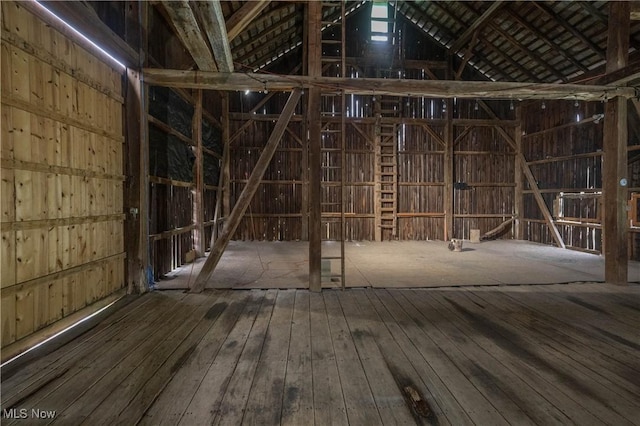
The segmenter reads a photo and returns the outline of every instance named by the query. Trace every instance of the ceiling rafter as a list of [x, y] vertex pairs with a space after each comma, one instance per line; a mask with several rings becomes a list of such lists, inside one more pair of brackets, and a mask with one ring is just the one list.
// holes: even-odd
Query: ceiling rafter
[[521, 17], [514, 11], [509, 7], [505, 7], [505, 11], [519, 24], [527, 30], [533, 35], [544, 42], [555, 51], [561, 55], [575, 66], [583, 71], [588, 71], [588, 68], [586, 67], [574, 58], [560, 46], [552, 40], [539, 31], [535, 29], [532, 25]]
[[199, 69], [205, 71], [216, 71], [218, 70], [212, 53], [201, 31], [196, 18], [187, 0], [160, 0], [161, 3], [179, 39], [192, 56]]
[[494, 17], [499, 10], [503, 5], [502, 1], [497, 1], [491, 3], [490, 7], [477, 18], [465, 31], [453, 44], [451, 47], [451, 52], [456, 53], [463, 47], [472, 36], [474, 32]]
[[275, 24], [270, 26], [265, 26], [263, 30], [239, 44], [233, 47], [235, 50], [240, 51], [249, 47], [254, 43], [258, 43], [262, 44], [261, 40], [275, 32], [288, 22], [295, 19], [298, 15], [298, 12], [294, 10], [293, 12], [285, 16]]
[[[297, 33], [297, 27], [291, 27], [273, 38], [263, 45], [265, 47], [259, 50], [247, 53], [236, 61], [243, 63], [253, 56], [257, 58], [248, 64], [253, 68], [258, 67], [268, 60], [275, 58], [282, 52], [289, 48], [295, 43], [296, 39], [291, 39], [292, 45], [282, 46], [282, 43], [288, 40]], [[264, 51], [268, 52], [257, 57], [257, 55]]]
[[256, 0], [245, 2], [225, 23], [228, 39], [230, 41], [237, 37], [247, 26], [255, 18], [270, 4], [270, 0]]
[[232, 55], [226, 30], [224, 17], [219, 0], [201, 1], [191, 3], [192, 9], [203, 31], [206, 35], [213, 52], [213, 55], [219, 70], [223, 72], [233, 72], [234, 68]]
[[[538, 54], [524, 46], [517, 40], [493, 22], [487, 22], [487, 26], [511, 43], [515, 48], [534, 61], [536, 65], [540, 65], [547, 70], [550, 74], [554, 75], [559, 79], [566, 82], [568, 80], [554, 68], [552, 67], [542, 58]], [[460, 5], [468, 10], [470, 14], [475, 14], [479, 13], [474, 10], [465, 2], [461, 2]], [[496, 10], [493, 14], [494, 19], [501, 11]], [[478, 20], [487, 13], [485, 12]]]
[[564, 28], [577, 38], [588, 47], [596, 54], [602, 59], [606, 59], [606, 55], [603, 49], [596, 45], [592, 42], [563, 18], [558, 14], [557, 14], [548, 6], [539, 2], [535, 1], [530, 3], [532, 4], [544, 13], [553, 21], [553, 20], [558, 23]]

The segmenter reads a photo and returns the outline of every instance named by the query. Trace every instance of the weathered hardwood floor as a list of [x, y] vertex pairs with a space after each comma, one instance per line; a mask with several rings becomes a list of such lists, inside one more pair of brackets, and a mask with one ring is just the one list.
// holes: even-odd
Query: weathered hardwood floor
[[[640, 424], [640, 286], [621, 288], [599, 284], [555, 285], [402, 290], [369, 289], [325, 290], [321, 295], [301, 290], [210, 291], [199, 295], [174, 291], [149, 293], [126, 306], [88, 332], [50, 354], [27, 365], [2, 381], [3, 424], [157, 424], [364, 425], [386, 424], [517, 425], [538, 424], [623, 425]], [[31, 409], [56, 411], [54, 419], [34, 419]], [[10, 419], [22, 411], [28, 413], [28, 419]]]

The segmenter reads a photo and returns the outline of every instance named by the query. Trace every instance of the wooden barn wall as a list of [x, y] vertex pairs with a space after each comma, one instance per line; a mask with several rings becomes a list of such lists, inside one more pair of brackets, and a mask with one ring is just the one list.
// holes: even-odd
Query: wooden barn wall
[[103, 62], [21, 7], [19, 3], [2, 2], [2, 214], [1, 218], [2, 244], [1, 294], [2, 304], [2, 348], [42, 336], [47, 327], [81, 310], [93, 311], [124, 287], [123, 204], [123, 108], [121, 72]]
[[[397, 159], [397, 238], [388, 230], [383, 230], [381, 239], [421, 240], [442, 239], [444, 234], [444, 168], [444, 131], [446, 123], [442, 100], [415, 98], [394, 99], [398, 107], [396, 116], [384, 116], [382, 120], [395, 124], [398, 142]], [[469, 238], [470, 229], [480, 229], [484, 234], [514, 216], [515, 153], [496, 129], [496, 118], [475, 106], [475, 101], [457, 101], [452, 115], [454, 150], [452, 166], [454, 181], [465, 183], [467, 189], [455, 189], [453, 195], [454, 237]], [[296, 115], [292, 120], [253, 200], [233, 238], [245, 240], [296, 240], [302, 238], [303, 191], [306, 184], [305, 175], [302, 116]], [[375, 170], [375, 147], [376, 125], [372, 96], [347, 96], [345, 127], [345, 239], [350, 240], [374, 240], [376, 223]], [[238, 94], [232, 104], [231, 127], [232, 142], [231, 147], [231, 200], [233, 205], [243, 188], [273, 128], [282, 102], [273, 98], [258, 109], [256, 114], [251, 113], [264, 97], [254, 93], [248, 96]], [[323, 166], [323, 213], [339, 217], [339, 177], [341, 162], [339, 113], [332, 116], [334, 99], [326, 95], [323, 102]], [[504, 130], [512, 137], [515, 129], [514, 112], [506, 102], [489, 104]], [[338, 239], [340, 234], [337, 224], [325, 224], [323, 239]], [[500, 238], [513, 238], [513, 229], [507, 228]], [[377, 102], [388, 101], [379, 96]]]
[[[191, 260], [195, 249], [196, 216], [195, 212], [196, 172], [196, 158], [197, 142], [195, 134], [194, 105], [195, 101], [191, 93], [150, 86], [148, 119], [149, 123], [149, 222], [151, 261], [154, 279], [159, 279], [171, 271]], [[210, 248], [211, 238], [216, 204], [222, 147], [220, 123], [211, 113], [204, 111], [201, 126], [203, 173], [204, 186], [202, 203], [204, 226], [205, 250]], [[210, 108], [215, 103], [219, 103], [218, 96], [209, 94], [207, 103]]]
[[[475, 100], [460, 100], [456, 106], [456, 118], [461, 119], [477, 120], [481, 124], [475, 126], [471, 123], [457, 124], [454, 120], [454, 133], [453, 138], [454, 146], [453, 177], [454, 183], [466, 184], [466, 189], [454, 189], [454, 238], [470, 239], [470, 229], [479, 229], [481, 234], [488, 232], [513, 217], [515, 205], [515, 151], [500, 134], [496, 127], [491, 124], [491, 117]], [[514, 120], [516, 114], [505, 102], [484, 103], [502, 120]], [[514, 238], [513, 227], [508, 227], [496, 237], [506, 239]], [[510, 137], [514, 136], [514, 125], [500, 126]]]
[[[302, 136], [302, 121], [298, 119], [290, 122], [258, 189], [234, 235], [234, 239], [275, 241], [282, 240], [299, 240], [302, 234], [302, 222], [303, 148], [301, 144]], [[231, 205], [234, 205], [249, 178], [262, 151], [275, 125], [274, 120], [255, 120], [243, 131], [241, 136], [230, 144], [230, 187]], [[234, 135], [245, 121], [232, 119], [230, 123], [230, 134]]]
[[[603, 120], [595, 120], [603, 111], [603, 104], [568, 101], [546, 101], [543, 108], [542, 102], [533, 102], [523, 108], [523, 128], [522, 145], [523, 153], [537, 182], [541, 193], [550, 212], [554, 213], [554, 201], [560, 193], [584, 193], [584, 196], [565, 200], [564, 216], [570, 216], [572, 220], [555, 217], [555, 222], [566, 246], [575, 249], [598, 253], [602, 251], [601, 204], [602, 176], [602, 158]], [[526, 184], [524, 190], [523, 238], [531, 241], [554, 245], [553, 239], [530, 189]]]
[[[429, 126], [436, 135], [443, 140], [444, 124], [413, 123], [400, 125], [399, 132], [398, 167], [398, 235], [401, 240], [419, 240], [442, 239], [444, 227], [444, 144], [426, 131], [423, 126]], [[437, 101], [438, 110], [441, 114], [441, 102]], [[424, 106], [421, 102], [417, 102], [421, 111]], [[383, 235], [383, 239], [389, 239], [389, 235]], [[427, 106], [432, 104], [428, 101]]]

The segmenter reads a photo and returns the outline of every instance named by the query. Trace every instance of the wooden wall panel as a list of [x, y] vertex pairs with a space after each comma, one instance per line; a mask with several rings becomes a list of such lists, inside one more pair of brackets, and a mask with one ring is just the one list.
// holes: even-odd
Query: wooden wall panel
[[121, 72], [104, 63], [14, 2], [2, 2], [2, 165], [2, 211], [0, 216], [2, 240], [2, 314], [2, 348], [12, 354], [24, 349], [20, 339], [31, 336], [59, 320], [118, 292], [124, 285], [122, 146], [123, 142]]

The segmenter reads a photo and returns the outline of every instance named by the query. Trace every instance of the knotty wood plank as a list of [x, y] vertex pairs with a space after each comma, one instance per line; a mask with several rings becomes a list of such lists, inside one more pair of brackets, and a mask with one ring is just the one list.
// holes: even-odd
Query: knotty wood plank
[[335, 353], [349, 424], [364, 424], [368, 425], [383, 424], [359, 355], [348, 327], [343, 310], [340, 305], [336, 291], [324, 291], [324, 297], [331, 336]]
[[197, 391], [180, 420], [180, 424], [189, 426], [199, 424], [211, 424], [217, 413], [228, 386], [230, 380], [235, 370], [247, 341], [254, 322], [261, 308], [266, 292], [262, 291], [251, 291], [244, 310], [225, 340], [222, 346], [200, 382]]
[[216, 357], [244, 309], [250, 297], [250, 292], [233, 291], [235, 292], [225, 292], [207, 312], [205, 318], [215, 322], [204, 336], [180, 369], [163, 390], [153, 404], [145, 413], [140, 422], [141, 425], [170, 425], [177, 424], [197, 391], [200, 384]]
[[314, 412], [313, 395], [313, 379], [311, 342], [310, 305], [309, 291], [297, 290], [295, 294], [295, 300], [291, 328], [291, 338], [289, 342], [282, 408], [280, 424], [296, 426], [304, 423], [308, 423]]
[[463, 410], [474, 422], [482, 424], [507, 424], [507, 422], [482, 394], [479, 390], [474, 387], [464, 375], [432, 339], [425, 326], [424, 319], [419, 312], [411, 304], [406, 304], [405, 299], [399, 296], [399, 292], [386, 292], [377, 293], [383, 303], [422, 355], [427, 363], [432, 367], [442, 382], [453, 394]]
[[242, 424], [260, 425], [265, 424], [280, 424], [281, 416], [284, 402], [288, 402], [293, 393], [292, 388], [285, 388], [285, 379], [288, 368], [288, 351], [292, 335], [292, 319], [296, 294], [296, 290], [278, 290], [275, 302], [257, 366], [242, 419]]
[[311, 338], [311, 354], [313, 393], [313, 417], [316, 425], [333, 424], [347, 424], [348, 421], [335, 349], [332, 339], [330, 326], [324, 298], [321, 293], [309, 293], [309, 305], [310, 311], [309, 315]]
[[268, 328], [274, 308], [275, 301], [278, 290], [267, 290], [261, 308], [256, 317], [233, 374], [230, 379], [223, 398], [217, 411], [213, 424], [220, 424], [237, 425], [242, 421], [250, 392], [255, 379], [256, 370], [264, 348]]
[[[584, 416], [595, 416], [602, 422], [616, 424], [633, 424], [624, 414], [620, 414], [612, 409], [610, 396], [600, 390], [598, 384], [588, 378], [577, 369], [573, 363], [567, 363], [553, 353], [550, 347], [541, 347], [540, 342], [531, 341], [528, 334], [520, 333], [512, 327], [508, 321], [502, 322], [499, 326], [493, 319], [489, 320], [485, 317], [486, 310], [475, 304], [459, 292], [449, 292], [446, 299], [439, 293], [429, 293], [444, 303], [449, 305], [461, 316], [471, 323], [478, 334], [484, 334], [492, 340], [503, 349], [511, 352], [512, 357], [517, 357], [520, 362], [529, 368], [533, 369], [551, 385], [559, 391], [556, 396], [562, 393], [579, 404], [583, 410], [577, 410], [569, 416], [573, 422], [580, 423], [588, 420]], [[616, 409], [623, 413], [630, 410], [638, 411], [631, 407], [618, 402]], [[574, 417], [574, 415], [582, 416], [582, 421]]]

